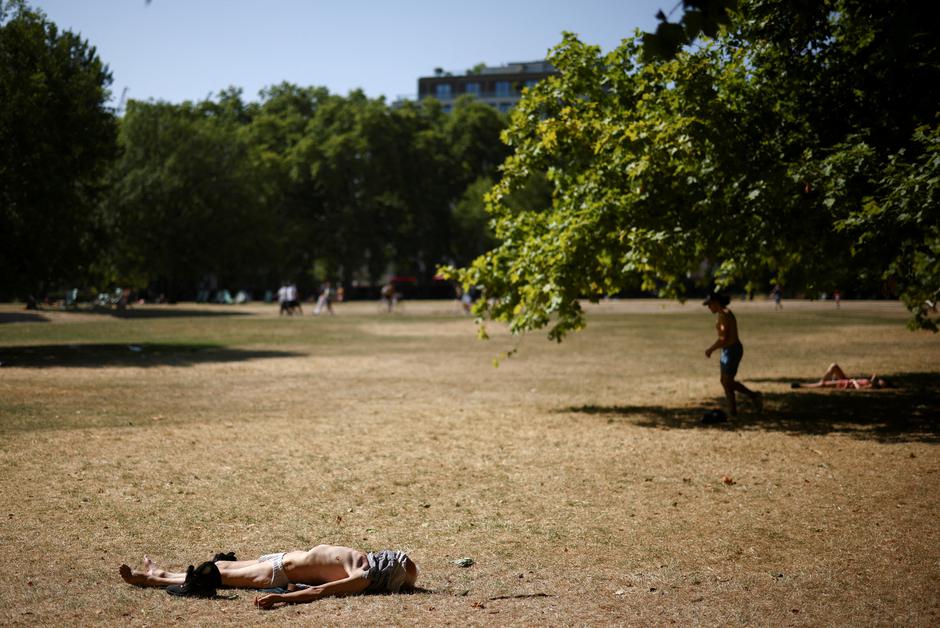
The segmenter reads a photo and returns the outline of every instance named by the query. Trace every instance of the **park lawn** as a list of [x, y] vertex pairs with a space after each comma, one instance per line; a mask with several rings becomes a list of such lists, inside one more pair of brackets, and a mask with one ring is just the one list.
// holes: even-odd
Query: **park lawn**
[[[382, 315], [372, 303], [341, 304], [335, 317], [279, 318], [272, 306], [142, 306], [122, 316], [92, 312], [27, 312], [9, 304], [0, 311], [0, 625], [160, 624], [557, 625], [585, 624], [936, 625], [940, 622], [940, 336], [906, 331], [904, 309], [891, 302], [786, 302], [779, 313], [768, 302], [734, 303], [746, 351], [739, 378], [765, 393], [765, 411], [756, 415], [744, 401], [741, 417], [726, 425], [700, 426], [700, 414], [720, 402], [717, 356], [706, 361], [704, 351], [714, 338], [713, 317], [697, 304], [615, 300], [590, 307], [587, 329], [556, 345], [536, 333], [520, 340], [489, 324], [490, 341], [477, 341], [474, 323], [449, 302], [407, 303], [403, 314]], [[232, 599], [184, 600], [123, 584], [116, 572], [121, 561], [137, 567], [144, 552], [167, 568], [201, 562], [217, 551], [234, 551], [243, 558], [320, 543], [407, 550], [422, 569], [418, 594], [334, 599], [266, 612], [255, 610], [249, 590]], [[817, 379], [833, 360], [855, 374], [877, 371], [901, 386], [892, 390], [854, 392], [790, 390], [789, 381]], [[454, 563], [466, 556], [475, 562], [466, 569]]]

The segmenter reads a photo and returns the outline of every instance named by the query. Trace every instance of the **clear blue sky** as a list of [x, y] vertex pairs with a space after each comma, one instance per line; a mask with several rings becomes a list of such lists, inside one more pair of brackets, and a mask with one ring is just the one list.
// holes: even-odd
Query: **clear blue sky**
[[61, 28], [78, 32], [94, 46], [113, 74], [112, 92], [115, 101], [126, 86], [129, 99], [200, 100], [229, 86], [243, 87], [245, 100], [257, 100], [259, 89], [285, 80], [303, 86], [323, 86], [340, 95], [360, 87], [369, 97], [385, 96], [389, 101], [416, 93], [417, 77], [431, 75], [437, 66], [458, 74], [481, 62], [492, 65], [543, 58], [565, 30], [577, 33], [582, 40], [609, 51], [637, 28], [654, 30], [656, 10], [671, 11], [676, 0], [425, 0], [207, 0], [133, 0], [28, 0], [29, 5], [42, 11]]

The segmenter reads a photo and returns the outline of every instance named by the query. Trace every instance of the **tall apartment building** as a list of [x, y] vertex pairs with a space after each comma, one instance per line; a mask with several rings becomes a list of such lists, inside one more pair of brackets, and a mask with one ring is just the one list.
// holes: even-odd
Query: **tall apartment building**
[[452, 75], [438, 70], [434, 76], [422, 77], [418, 78], [418, 100], [433, 97], [441, 102], [445, 111], [449, 111], [458, 97], [469, 94], [503, 112], [509, 111], [520, 99], [522, 90], [557, 72], [546, 60], [512, 63], [503, 66], [493, 67], [486, 66], [462, 75]]

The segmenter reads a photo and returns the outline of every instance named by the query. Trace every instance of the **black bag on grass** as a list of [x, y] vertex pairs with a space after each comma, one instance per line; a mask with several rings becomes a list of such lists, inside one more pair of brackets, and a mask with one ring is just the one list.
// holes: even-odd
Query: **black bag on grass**
[[171, 585], [166, 588], [168, 594], [176, 596], [189, 597], [200, 597], [207, 598], [216, 596], [216, 589], [222, 586], [221, 575], [218, 568], [214, 562], [207, 561], [194, 568], [192, 565], [188, 566], [185, 581], [180, 585]]
[[709, 410], [705, 412], [700, 420], [701, 424], [712, 424], [726, 422], [727, 420], [727, 416], [723, 410], [719, 409], [715, 409], [713, 410]]

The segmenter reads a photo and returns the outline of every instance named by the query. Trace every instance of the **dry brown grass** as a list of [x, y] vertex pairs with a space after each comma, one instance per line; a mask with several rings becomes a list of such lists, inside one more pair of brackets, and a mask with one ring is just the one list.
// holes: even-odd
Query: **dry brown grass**
[[[45, 312], [29, 316], [11, 306], [0, 307], [0, 566], [0, 624], [250, 624], [669, 625], [937, 625], [940, 620], [940, 400], [940, 337], [904, 330], [905, 313], [894, 303], [790, 303], [776, 314], [766, 302], [736, 305], [746, 352], [740, 376], [767, 395], [764, 414], [746, 413], [731, 425], [708, 428], [696, 423], [703, 409], [720, 401], [716, 362], [702, 355], [714, 332], [712, 318], [698, 306], [617, 301], [592, 307], [588, 329], [559, 345], [532, 336], [519, 343], [519, 354], [494, 368], [493, 359], [517, 343], [492, 327], [490, 343], [477, 341], [473, 324], [448, 303], [409, 303], [401, 316], [380, 316], [373, 304], [343, 304], [334, 318], [280, 319], [267, 307], [142, 308], [121, 319], [102, 314]], [[267, 612], [256, 611], [244, 590], [235, 600], [182, 600], [122, 583], [116, 565], [148, 553], [167, 566], [187, 565], [224, 549], [246, 557], [323, 542], [369, 549], [406, 548], [422, 568], [421, 594], [333, 599]], [[817, 378], [833, 359], [851, 371], [878, 370], [903, 387], [850, 394], [789, 389], [789, 380]], [[461, 556], [475, 559], [470, 569], [453, 565]]]

